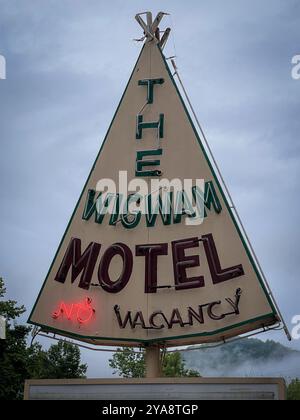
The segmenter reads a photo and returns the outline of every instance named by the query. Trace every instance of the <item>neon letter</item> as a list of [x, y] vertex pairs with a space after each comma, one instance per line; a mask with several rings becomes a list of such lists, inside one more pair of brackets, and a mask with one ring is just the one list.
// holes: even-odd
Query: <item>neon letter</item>
[[92, 276], [97, 259], [100, 251], [101, 245], [95, 242], [91, 242], [86, 249], [82, 255], [81, 252], [81, 240], [77, 238], [72, 238], [67, 249], [59, 269], [54, 279], [59, 282], [64, 283], [70, 268], [72, 265], [71, 280], [72, 284], [81, 272], [82, 273], [78, 287], [88, 290], [91, 282]]
[[172, 241], [173, 264], [175, 284], [175, 289], [178, 290], [196, 288], [200, 287], [204, 287], [204, 276], [199, 276], [188, 278], [186, 273], [186, 269], [189, 268], [200, 266], [200, 262], [199, 255], [185, 256], [185, 250], [192, 248], [199, 248], [198, 238], [196, 236], [195, 238], [185, 239], [177, 241]]

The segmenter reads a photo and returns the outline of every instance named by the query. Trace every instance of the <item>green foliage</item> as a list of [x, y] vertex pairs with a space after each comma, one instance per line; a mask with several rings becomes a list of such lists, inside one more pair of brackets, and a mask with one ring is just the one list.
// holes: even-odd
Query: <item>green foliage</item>
[[[4, 316], [6, 318], [8, 326], [10, 325], [10, 321], [14, 320], [17, 318], [26, 311], [25, 307], [23, 305], [21, 306], [17, 306], [17, 302], [12, 300], [4, 301], [0, 300], [0, 315]], [[6, 290], [3, 279], [0, 276], [0, 297], [1, 299], [5, 296]]]
[[120, 377], [121, 376], [125, 378], [141, 378], [145, 376], [145, 355], [143, 349], [139, 352], [135, 352], [132, 348], [128, 348], [118, 348], [111, 359], [109, 359], [109, 366], [114, 370], [114, 374], [118, 373]]
[[297, 379], [292, 380], [290, 384], [288, 385], [287, 390], [287, 399], [290, 400], [300, 400], [300, 381], [297, 377]]
[[[0, 302], [0, 315], [5, 318], [7, 323], [6, 336], [6, 340], [0, 340], [0, 399], [18, 399], [22, 398], [24, 380], [28, 377], [27, 360], [27, 347], [26, 340], [30, 329], [24, 326], [16, 325], [12, 326], [12, 321], [19, 317], [25, 310], [24, 306], [17, 306], [17, 302], [10, 300], [6, 301], [2, 300]], [[3, 279], [0, 277], [0, 299], [4, 298], [6, 291]]]
[[86, 365], [80, 363], [80, 350], [76, 347], [64, 341], [50, 347], [48, 351], [43, 350], [41, 345], [38, 342], [29, 348], [27, 344], [28, 338], [31, 328], [16, 324], [16, 319], [25, 312], [24, 306], [18, 306], [16, 302], [11, 300], [3, 301], [6, 291], [2, 277], [0, 279], [0, 314], [6, 318], [7, 324], [5, 340], [0, 340], [0, 400], [8, 400], [23, 399], [24, 379], [63, 378], [77, 378], [84, 377], [87, 367]]
[[21, 326], [16, 326], [12, 329], [7, 327], [6, 340], [0, 340], [0, 399], [21, 399], [23, 394], [23, 387], [25, 379], [29, 377], [27, 358], [27, 349], [26, 340], [28, 332], [28, 328]]
[[85, 377], [85, 374], [88, 366], [80, 363], [81, 360], [79, 348], [69, 343], [60, 340], [57, 344], [51, 346], [48, 351], [43, 351], [40, 345], [38, 344], [32, 349], [31, 360], [31, 375], [33, 378], [46, 379], [58, 379], [81, 378]]
[[163, 358], [163, 366], [162, 364], [163, 375], [167, 377], [199, 377], [200, 375], [198, 371], [190, 369], [186, 369], [185, 367], [185, 363], [180, 352], [175, 352], [173, 353], [166, 353]]
[[[145, 353], [143, 349], [138, 352], [130, 348], [119, 348], [117, 351], [109, 361], [109, 366], [114, 369], [113, 373], [126, 378], [140, 378], [145, 377]], [[179, 351], [172, 353], [164, 353], [162, 359], [162, 372], [163, 376], [172, 377], [179, 377], [186, 376], [193, 377], [200, 376], [198, 372], [194, 370], [185, 369], [185, 364]]]

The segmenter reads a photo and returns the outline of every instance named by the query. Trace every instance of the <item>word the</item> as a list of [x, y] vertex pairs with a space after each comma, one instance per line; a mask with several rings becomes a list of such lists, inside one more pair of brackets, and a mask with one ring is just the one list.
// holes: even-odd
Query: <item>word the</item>
[[240, 315], [239, 307], [240, 299], [242, 293], [241, 289], [237, 289], [234, 299], [228, 298], [225, 299], [229, 306], [230, 310], [229, 312], [223, 312], [219, 310], [223, 302], [219, 301], [215, 301], [207, 304], [200, 304], [196, 310], [191, 307], [188, 307], [185, 315], [186, 322], [184, 319], [178, 308], [173, 309], [171, 314], [168, 318], [162, 310], [156, 311], [150, 315], [148, 325], [145, 321], [142, 311], [138, 311], [133, 315], [131, 311], [127, 312], [123, 319], [120, 312], [120, 308], [117, 304], [114, 308], [115, 313], [120, 328], [123, 329], [128, 325], [133, 329], [140, 327], [143, 329], [162, 329], [166, 327], [171, 330], [174, 325], [184, 328], [186, 326], [193, 326], [195, 321], [201, 324], [205, 324], [204, 309], [205, 307], [207, 315], [211, 320], [217, 321], [222, 320], [227, 317], [233, 315]]
[[292, 69], [291, 75], [294, 80], [299, 80], [300, 78], [300, 55], [295, 55], [292, 59], [291, 63], [295, 65]]

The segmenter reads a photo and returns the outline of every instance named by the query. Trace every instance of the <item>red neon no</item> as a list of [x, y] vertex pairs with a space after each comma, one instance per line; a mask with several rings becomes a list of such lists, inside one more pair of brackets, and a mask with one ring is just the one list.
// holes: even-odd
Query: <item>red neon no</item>
[[54, 311], [52, 314], [52, 318], [57, 319], [60, 317], [65, 317], [69, 320], [77, 320], [81, 324], [88, 323], [91, 319], [95, 311], [91, 305], [92, 299], [86, 298], [83, 303], [74, 303], [68, 304], [63, 301], [59, 304], [58, 310]]

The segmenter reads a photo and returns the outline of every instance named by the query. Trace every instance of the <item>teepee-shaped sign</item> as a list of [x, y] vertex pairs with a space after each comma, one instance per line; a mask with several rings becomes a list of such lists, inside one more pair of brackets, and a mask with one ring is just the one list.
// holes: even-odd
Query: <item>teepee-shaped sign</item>
[[241, 233], [174, 81], [162, 52], [166, 36], [159, 41], [157, 28], [161, 15], [148, 25], [143, 22], [146, 40], [91, 172], [88, 178], [32, 312], [28, 321], [46, 330], [95, 344], [136, 345], [158, 342], [173, 345], [219, 341], [278, 322], [279, 317]]

